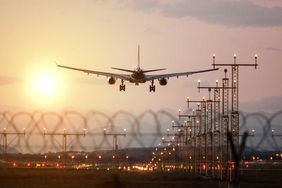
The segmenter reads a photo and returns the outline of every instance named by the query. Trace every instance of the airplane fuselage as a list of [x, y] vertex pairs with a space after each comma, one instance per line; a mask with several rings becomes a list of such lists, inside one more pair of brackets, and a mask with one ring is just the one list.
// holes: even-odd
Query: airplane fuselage
[[134, 73], [132, 73], [130, 77], [131, 77], [130, 82], [135, 83], [143, 83], [147, 82], [145, 80], [145, 75], [141, 69], [136, 70]]

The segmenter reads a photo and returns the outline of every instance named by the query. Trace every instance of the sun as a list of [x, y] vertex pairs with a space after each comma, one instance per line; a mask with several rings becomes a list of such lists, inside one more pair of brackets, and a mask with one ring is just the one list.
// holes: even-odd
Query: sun
[[55, 66], [41, 64], [32, 68], [28, 74], [27, 79], [27, 87], [28, 95], [34, 104], [47, 106], [53, 104], [57, 102], [60, 96], [62, 87], [61, 86], [61, 81], [59, 75], [56, 70]]
[[48, 98], [52, 98], [55, 96], [57, 89], [57, 80], [55, 75], [51, 72], [43, 72], [36, 74], [34, 78], [34, 83], [32, 83], [32, 87], [33, 87], [32, 91], [33, 91], [36, 96], [46, 99]]

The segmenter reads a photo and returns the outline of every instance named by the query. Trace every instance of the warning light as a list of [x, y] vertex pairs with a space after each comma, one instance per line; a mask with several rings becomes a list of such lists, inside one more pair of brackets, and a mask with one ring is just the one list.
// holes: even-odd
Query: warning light
[[235, 164], [233, 162], [231, 165], [232, 170], [233, 169], [235, 168]]

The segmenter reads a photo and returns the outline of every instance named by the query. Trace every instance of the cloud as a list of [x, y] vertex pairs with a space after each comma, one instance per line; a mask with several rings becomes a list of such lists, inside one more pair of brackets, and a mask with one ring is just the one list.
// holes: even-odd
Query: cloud
[[232, 27], [246, 27], [250, 26], [255, 27], [265, 27], [282, 26], [282, 7], [266, 7], [258, 5], [248, 0], [188, 0], [178, 1], [175, 3], [164, 3], [160, 0], [134, 0], [128, 2], [128, 6], [135, 10], [147, 12], [157, 11], [164, 15], [164, 16], [176, 18], [191, 17], [209, 23], [227, 26]]
[[1, 76], [0, 74], [0, 85], [4, 85], [16, 83], [21, 81], [21, 79], [12, 77], [5, 76]]
[[240, 109], [244, 110], [242, 111], [253, 112], [266, 112], [273, 113], [282, 110], [282, 96], [274, 96], [270, 97], [264, 98], [258, 101], [250, 102], [244, 102], [240, 104]]
[[274, 52], [282, 52], [282, 49], [278, 48], [270, 47], [266, 47], [268, 48], [264, 48], [264, 50]]

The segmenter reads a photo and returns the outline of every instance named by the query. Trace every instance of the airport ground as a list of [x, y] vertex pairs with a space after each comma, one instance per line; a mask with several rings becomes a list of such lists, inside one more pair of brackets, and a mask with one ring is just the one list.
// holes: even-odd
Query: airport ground
[[[160, 187], [164, 188], [169, 187], [193, 187], [202, 188], [224, 187], [228, 187], [227, 182], [207, 177], [202, 177], [188, 173], [180, 172], [146, 172], [132, 171], [128, 172], [124, 171], [98, 170], [90, 169], [92, 170], [82, 169], [78, 170], [74, 169], [65, 169], [43, 168], [39, 169], [33, 168], [2, 168], [0, 171], [0, 188], [31, 188], [35, 187], [46, 188], [52, 187], [65, 188], [73, 188], [78, 187], [82, 188], [105, 187], [135, 187], [133, 188], [143, 187], [147, 188], [154, 187]], [[241, 180], [241, 187], [245, 188], [260, 187], [266, 188], [267, 187], [275, 188], [282, 187], [282, 169], [250, 169], [245, 171], [244, 171]]]

